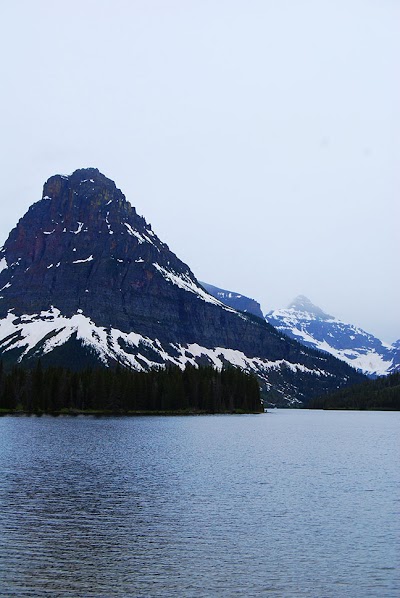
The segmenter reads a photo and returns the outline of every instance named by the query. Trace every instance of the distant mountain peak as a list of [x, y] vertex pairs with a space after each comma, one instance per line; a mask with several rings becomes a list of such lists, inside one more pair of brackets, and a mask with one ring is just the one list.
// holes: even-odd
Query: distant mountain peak
[[399, 370], [399, 348], [395, 342], [392, 346], [387, 345], [377, 338], [354, 325], [347, 323], [327, 314], [303, 295], [298, 295], [286, 309], [275, 310], [266, 314], [266, 319], [269, 323], [288, 336], [297, 340], [309, 347], [329, 353], [351, 365], [360, 371], [370, 376], [384, 375]]
[[315, 305], [304, 295], [299, 295], [288, 305], [287, 309], [292, 309], [297, 311], [304, 312], [323, 318], [333, 318], [330, 315], [325, 313], [321, 308]]
[[45, 189], [48, 183], [59, 180], [65, 180], [74, 185], [84, 182], [92, 182], [96, 184], [105, 184], [115, 187], [115, 183], [110, 179], [100, 172], [98, 168], [90, 167], [75, 170], [70, 175], [62, 174], [56, 174], [51, 176], [44, 185]]

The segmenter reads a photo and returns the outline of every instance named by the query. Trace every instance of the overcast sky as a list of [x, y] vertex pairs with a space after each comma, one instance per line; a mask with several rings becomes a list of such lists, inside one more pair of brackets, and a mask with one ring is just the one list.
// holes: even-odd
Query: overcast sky
[[40, 199], [44, 181], [55, 173], [69, 173], [80, 167], [95, 166], [112, 179], [160, 237], [189, 266], [200, 280], [257, 298], [264, 311], [285, 306], [298, 294], [304, 294], [327, 312], [355, 324], [389, 342], [400, 337], [399, 241], [400, 137], [400, 1], [394, 0], [157, 0], [0, 0], [1, 107], [1, 204], [0, 245], [32, 202]]

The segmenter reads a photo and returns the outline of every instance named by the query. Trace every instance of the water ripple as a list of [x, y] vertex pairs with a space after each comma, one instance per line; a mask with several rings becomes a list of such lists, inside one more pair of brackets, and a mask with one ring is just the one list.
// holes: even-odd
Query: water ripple
[[395, 517], [399, 490], [399, 474], [397, 462], [399, 414], [290, 412], [282, 410], [271, 415], [235, 417], [224, 416], [191, 418], [0, 418], [0, 524], [1, 596], [124, 597], [182, 597], [237, 596], [391, 598], [400, 595], [398, 556], [399, 519]]

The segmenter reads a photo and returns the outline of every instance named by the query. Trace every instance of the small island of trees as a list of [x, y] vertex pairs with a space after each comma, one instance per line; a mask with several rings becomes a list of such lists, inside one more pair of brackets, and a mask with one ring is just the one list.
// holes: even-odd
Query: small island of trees
[[257, 378], [237, 368], [229, 367], [219, 371], [210, 366], [201, 366], [197, 368], [189, 365], [182, 371], [178, 366], [144, 372], [137, 372], [123, 368], [118, 365], [114, 368], [97, 368], [75, 371], [59, 367], [43, 368], [39, 360], [33, 370], [16, 366], [6, 373], [0, 361], [0, 413], [75, 414], [82, 413], [124, 414], [157, 413], [254, 413], [263, 411]]

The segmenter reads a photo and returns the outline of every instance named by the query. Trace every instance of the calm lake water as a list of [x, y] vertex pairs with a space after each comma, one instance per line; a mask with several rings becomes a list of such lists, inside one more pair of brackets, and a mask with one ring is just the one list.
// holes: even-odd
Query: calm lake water
[[400, 412], [332, 412], [278, 410], [264, 415], [234, 416], [105, 418], [0, 417], [0, 596], [151, 597], [275, 596], [280, 597], [398, 597], [400, 593], [399, 565], [400, 511], [399, 435]]

